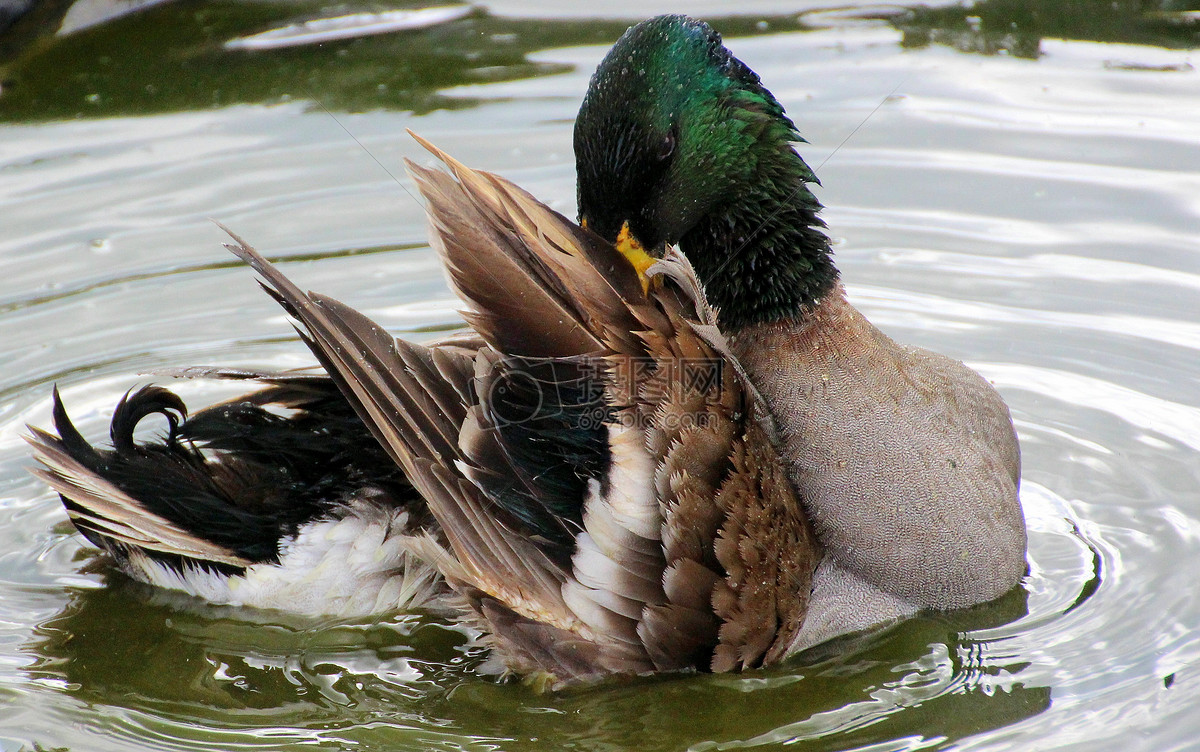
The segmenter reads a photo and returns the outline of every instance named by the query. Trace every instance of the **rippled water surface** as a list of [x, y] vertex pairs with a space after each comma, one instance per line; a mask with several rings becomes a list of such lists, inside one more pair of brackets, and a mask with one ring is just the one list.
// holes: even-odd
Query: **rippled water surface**
[[[432, 28], [273, 50], [225, 49], [224, 42], [316, 16], [319, 3], [200, 3], [181, 0], [55, 38], [66, 3], [46, 3], [0, 37], [0, 607], [0, 750], [746, 749], [798, 744], [795, 749], [1200, 749], [1200, 77], [1195, 17], [1113, 4], [988, 2], [931, 12], [869, 6], [800, 13], [788, 3], [742, 3], [735, 18], [717, 2], [689, 6], [725, 31], [730, 48], [761, 75], [801, 127], [852, 300], [892, 337], [960, 357], [994, 381], [1011, 406], [1022, 439], [1030, 570], [1023, 590], [979, 610], [918, 618], [809, 655], [783, 668], [734, 676], [685, 676], [610, 685], [548, 696], [480, 676], [470, 636], [426, 617], [398, 615], [377, 623], [315, 623], [272, 613], [212, 607], [87, 570], [88, 550], [70, 529], [59, 501], [29, 475], [24, 424], [47, 424], [51, 385], [57, 383], [86, 435], [101, 439], [114, 401], [156, 369], [194, 364], [289, 366], [310, 361], [279, 310], [220, 246], [219, 218], [271, 256], [299, 283], [342, 298], [407, 337], [459, 327], [400, 158], [425, 159], [403, 130], [411, 127], [468, 163], [501, 172], [568, 214], [575, 200], [570, 128], [592, 67], [630, 21], [677, 5], [626, 2], [603, 11], [567, 3], [498, 2]], [[194, 405], [227, 394], [210, 384], [178, 385]]]

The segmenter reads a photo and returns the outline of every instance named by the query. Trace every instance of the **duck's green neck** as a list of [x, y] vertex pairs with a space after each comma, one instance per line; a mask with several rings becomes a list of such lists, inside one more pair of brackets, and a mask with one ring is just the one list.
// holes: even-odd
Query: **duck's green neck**
[[777, 155], [779, 164], [753, 189], [723, 210], [708, 214], [681, 238], [680, 247], [692, 263], [711, 303], [718, 309], [722, 327], [732, 332], [749, 326], [802, 316], [835, 287], [839, 275], [831, 257], [830, 243], [818, 214], [821, 206], [804, 183], [815, 180], [807, 166], [789, 145], [783, 144]]

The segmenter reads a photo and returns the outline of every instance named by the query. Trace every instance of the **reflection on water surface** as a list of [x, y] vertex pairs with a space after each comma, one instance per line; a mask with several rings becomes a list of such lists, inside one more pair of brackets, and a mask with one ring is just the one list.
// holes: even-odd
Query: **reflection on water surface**
[[[0, 69], [4, 71], [0, 117], [10, 121], [155, 113], [238, 104], [310, 100], [335, 110], [401, 109], [417, 112], [476, 105], [475, 100], [441, 95], [446, 88], [468, 84], [515, 80], [564, 72], [564, 64], [530, 59], [542, 50], [592, 44], [610, 44], [644, 13], [632, 7], [612, 20], [509, 17], [466, 5], [392, 11], [391, 24], [376, 8], [328, 7], [314, 0], [193, 2], [106, 0], [53, 0], [17, 19], [0, 43]], [[988, 0], [964, 6], [884, 6], [709, 18], [726, 36], [744, 36], [823, 28], [841, 21], [880, 21], [902, 31], [901, 45], [913, 49], [940, 42], [964, 51], [1037, 58], [1045, 37], [1190, 48], [1200, 43], [1200, 19], [1174, 1], [1045, 3], [1034, 0]], [[283, 46], [281, 32], [299, 38]], [[312, 27], [305, 36], [295, 30], [306, 24]], [[280, 46], [264, 45], [272, 34]], [[345, 36], [329, 33], [339, 27]]]

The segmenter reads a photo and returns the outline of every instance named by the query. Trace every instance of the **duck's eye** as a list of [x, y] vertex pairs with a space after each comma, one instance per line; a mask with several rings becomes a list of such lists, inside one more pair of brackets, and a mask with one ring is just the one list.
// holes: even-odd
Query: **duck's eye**
[[669, 131], [664, 137], [660, 143], [655, 156], [658, 162], [664, 162], [672, 156], [675, 150], [676, 144], [676, 139], [674, 131]]

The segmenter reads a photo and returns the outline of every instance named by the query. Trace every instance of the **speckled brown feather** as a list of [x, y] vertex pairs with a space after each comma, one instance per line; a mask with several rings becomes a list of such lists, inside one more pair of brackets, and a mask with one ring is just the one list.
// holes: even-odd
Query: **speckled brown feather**
[[713, 659], [713, 671], [727, 671], [770, 664], [783, 658], [803, 623], [809, 598], [797, 598], [796, 592], [810, 592], [818, 547], [813, 532], [785, 473], [758, 423], [751, 420], [733, 455], [734, 469], [721, 486], [715, 501], [726, 514], [716, 542], [717, 557], [727, 573], [714, 589], [713, 604], [721, 623], [720, 641]]

